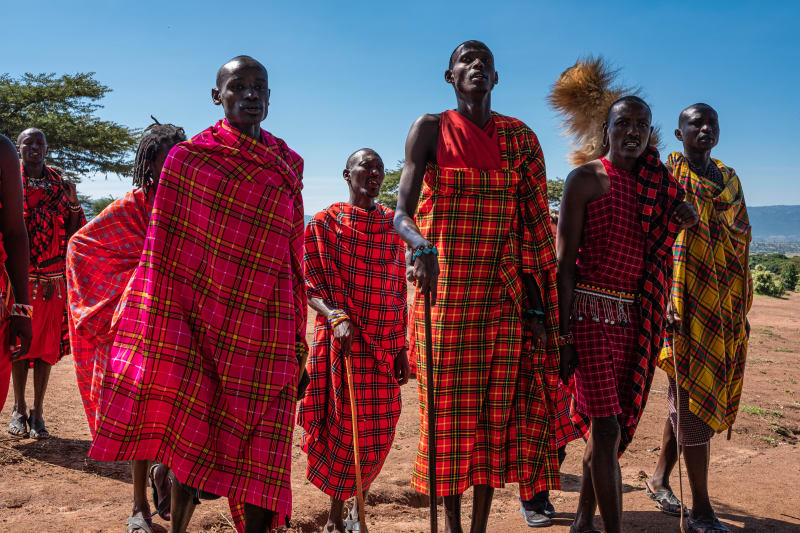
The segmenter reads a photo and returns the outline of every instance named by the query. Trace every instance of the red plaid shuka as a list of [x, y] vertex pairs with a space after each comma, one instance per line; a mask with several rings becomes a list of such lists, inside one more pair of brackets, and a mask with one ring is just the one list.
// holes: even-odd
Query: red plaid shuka
[[105, 375], [96, 432], [89, 455], [100, 460], [154, 459], [167, 464], [182, 483], [229, 499], [238, 530], [243, 530], [244, 503], [274, 511], [275, 525], [287, 521], [291, 511], [291, 448], [298, 368], [295, 353], [296, 342], [304, 342], [306, 310], [302, 268], [303, 209], [301, 191], [303, 160], [281, 140], [262, 130], [260, 143], [244, 135], [224, 121], [173, 147], [164, 165], [140, 262], [135, 273]]
[[[12, 367], [9, 331], [10, 317], [10, 309], [13, 304], [14, 293], [8, 275], [5, 269], [5, 262], [7, 258], [2, 232], [0, 232], [0, 410], [2, 410], [6, 399], [11, 378], [11, 373]], [[2, 200], [0, 197], [0, 212], [2, 212]], [[2, 181], [0, 181], [0, 187], [2, 187]]]
[[[366, 490], [378, 474], [391, 447], [401, 409], [401, 392], [394, 376], [394, 359], [405, 346], [407, 319], [406, 287], [403, 243], [393, 228], [394, 211], [379, 205], [370, 212], [343, 202], [337, 203], [316, 215], [309, 222], [305, 233], [304, 266], [307, 297], [322, 299], [329, 307], [345, 311], [354, 327], [351, 357], [357, 414], [361, 475]], [[306, 431], [303, 447], [308, 454], [307, 478], [329, 496], [341, 500], [352, 497], [356, 490], [352, 433], [353, 422], [343, 356], [326, 319], [317, 315], [314, 340], [307, 368], [311, 382], [299, 409], [299, 423]]]
[[[503, 164], [500, 169], [442, 168], [431, 163], [426, 172], [416, 221], [423, 235], [438, 247], [440, 269], [437, 304], [432, 308], [435, 394], [437, 423], [437, 494], [446, 495], [462, 494], [471, 485], [484, 484], [502, 488], [505, 483], [519, 482], [522, 499], [533, 497], [532, 483], [543, 474], [548, 489], [559, 489], [558, 463], [552, 429], [556, 385], [558, 377], [556, 261], [547, 203], [544, 162], [538, 139], [526, 125], [513, 118], [492, 113]], [[547, 348], [533, 350], [522, 329], [521, 312], [529, 306], [521, 274], [531, 275], [542, 289], [548, 336]], [[417, 357], [421, 430], [412, 483], [415, 489], [426, 494], [429, 469], [425, 357]], [[416, 352], [425, 354], [423, 298], [417, 298], [414, 305]], [[443, 113], [439, 136], [450, 134]], [[487, 135], [476, 127], [475, 135]]]
[[[67, 310], [66, 287], [64, 278], [67, 241], [66, 226], [69, 202], [62, 187], [63, 181], [60, 171], [45, 165], [42, 179], [34, 184], [26, 175], [24, 166], [20, 166], [24, 190], [23, 203], [25, 225], [29, 234], [31, 303], [34, 307], [32, 326], [34, 334], [30, 352], [21, 359], [41, 359], [52, 365], [69, 353], [70, 348]], [[53, 296], [45, 302], [43, 295], [45, 284], [53, 284]], [[79, 228], [87, 222], [81, 210]]]
[[[575, 380], [577, 404], [573, 410], [573, 420], [587, 438], [590, 431], [590, 417], [619, 414], [622, 431], [619, 452], [623, 452], [631, 442], [645, 406], [663, 340], [666, 299], [672, 275], [672, 245], [679, 229], [672, 221], [672, 215], [684, 197], [684, 190], [660, 161], [658, 150], [649, 146], [642, 156], [635, 177], [635, 185], [623, 179], [623, 171], [602, 160], [614, 185], [621, 185], [620, 195], [609, 197], [614, 204], [612, 212], [603, 216], [611, 216], [606, 234], [593, 236], [590, 221], [592, 205], [588, 205], [583, 247], [594, 250], [588, 254], [583, 249], [579, 254], [579, 277], [590, 275], [593, 254], [596, 259], [595, 279], [578, 279], [582, 282], [595, 282], [603, 288], [627, 292], [635, 289], [639, 297], [639, 306], [630, 305], [629, 328], [603, 323], [594, 323], [587, 317], [580, 323], [573, 316], [579, 362]], [[609, 384], [607, 360], [610, 356], [615, 366]], [[589, 390], [583, 391], [584, 402], [581, 408], [581, 388], [589, 383]], [[630, 212], [638, 213], [632, 221], [625, 218]], [[635, 230], [630, 226], [637, 223], [641, 226]]]
[[69, 309], [70, 340], [76, 376], [90, 430], [94, 434], [98, 412], [98, 402], [102, 387], [104, 373], [118, 325], [113, 319], [119, 315], [119, 307], [124, 305], [124, 293], [128, 287], [141, 257], [154, 195], [137, 188], [113, 202], [87, 224], [73, 235], [68, 245], [66, 274]]

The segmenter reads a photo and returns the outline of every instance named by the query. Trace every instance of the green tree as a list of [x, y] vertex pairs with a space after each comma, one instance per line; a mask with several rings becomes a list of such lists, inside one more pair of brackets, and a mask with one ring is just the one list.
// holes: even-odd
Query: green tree
[[399, 187], [399, 183], [404, 161], [398, 161], [395, 169], [386, 171], [385, 176], [377, 201], [384, 206], [394, 210], [397, 205], [397, 196]]
[[794, 291], [800, 277], [797, 266], [794, 262], [788, 262], [782, 270], [781, 276], [782, 286], [785, 291]]
[[78, 197], [79, 201], [83, 208], [85, 216], [90, 219], [96, 216], [111, 203], [117, 199], [111, 195], [94, 199], [87, 195], [78, 193]]
[[782, 296], [784, 292], [783, 287], [778, 277], [774, 273], [769, 271], [762, 265], [757, 265], [752, 271], [754, 290], [757, 294], [759, 294], [776, 297]]
[[58, 75], [51, 73], [34, 74], [26, 73], [17, 79], [6, 74], [0, 74], [0, 132], [15, 140], [20, 132], [29, 127], [39, 128], [45, 133], [50, 150], [48, 161], [63, 168], [70, 177], [74, 178], [82, 174], [93, 173], [128, 174], [132, 168], [131, 154], [136, 145], [138, 132], [116, 123], [99, 119], [94, 113], [102, 107], [99, 102], [111, 89], [94, 79], [94, 72]]
[[565, 179], [557, 178], [551, 180], [547, 180], [547, 194], [549, 205], [551, 209], [559, 209], [563, 193]]

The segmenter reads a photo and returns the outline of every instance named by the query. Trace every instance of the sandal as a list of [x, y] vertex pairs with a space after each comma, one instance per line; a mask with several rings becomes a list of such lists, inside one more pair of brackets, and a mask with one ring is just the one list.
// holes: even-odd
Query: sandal
[[150, 523], [142, 517], [136, 516], [132, 516], [127, 519], [126, 524], [126, 533], [132, 533], [136, 531], [142, 531], [145, 533], [153, 533], [153, 531]]
[[153, 500], [156, 509], [150, 516], [151, 518], [156, 515], [167, 521], [170, 520], [171, 494], [170, 490], [160, 498], [155, 480], [155, 472], [158, 467], [163, 467], [168, 469], [166, 478], [171, 490], [172, 479], [170, 475], [169, 469], [165, 464], [154, 462], [149, 469], [149, 481], [152, 492]]
[[28, 425], [28, 418], [22, 413], [12, 413], [10, 423], [7, 431], [10, 436], [15, 439], [23, 439], [29, 437]]
[[719, 520], [715, 515], [712, 519], [703, 519], [695, 520], [690, 517], [687, 522], [690, 532], [695, 533], [704, 533], [715, 532], [726, 533], [730, 532], [730, 529], [722, 523]]
[[44, 420], [42, 418], [34, 419], [32, 409], [28, 418], [30, 427], [30, 438], [35, 440], [46, 439], [50, 437], [50, 435], [45, 426]]
[[[681, 516], [681, 501], [676, 497], [671, 489], [655, 492], [650, 489], [649, 483], [645, 482], [645, 488], [647, 496], [652, 500], [656, 502], [656, 507], [667, 515], [679, 517]], [[684, 507], [684, 516], [688, 516], [689, 510]]]

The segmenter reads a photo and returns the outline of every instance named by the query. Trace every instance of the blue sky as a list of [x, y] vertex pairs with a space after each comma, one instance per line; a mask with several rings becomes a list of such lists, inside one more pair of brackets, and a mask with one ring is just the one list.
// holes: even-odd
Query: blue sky
[[[523, 119], [540, 137], [550, 177], [566, 177], [568, 142], [560, 133], [560, 121], [544, 100], [554, 79], [580, 56], [600, 53], [620, 69], [624, 83], [641, 86], [665, 135], [667, 152], [680, 148], [672, 135], [680, 109], [699, 100], [713, 105], [720, 113], [722, 136], [714, 155], [738, 170], [749, 205], [800, 204], [800, 177], [794, 159], [799, 139], [800, 101], [795, 94], [800, 81], [800, 45], [796, 25], [800, 12], [795, 2], [457, 2], [225, 2], [77, 1], [69, 2], [18, 2], [4, 7], [3, 44], [1, 72], [96, 72], [96, 78], [114, 89], [103, 101], [100, 117], [141, 129], [150, 122], [149, 115], [184, 126], [188, 134], [197, 133], [221, 117], [221, 111], [209, 98], [217, 68], [233, 55], [250, 54], [268, 66], [272, 92], [270, 115], [262, 126], [288, 142], [305, 160], [305, 209], [310, 214], [347, 197], [341, 173], [347, 154], [364, 145], [377, 149], [389, 168], [402, 157], [407, 130], [417, 115], [455, 107], [452, 89], [442, 78], [451, 51], [461, 40], [480, 39], [492, 47], [501, 81], [493, 94], [493, 109]], [[87, 180], [79, 188], [92, 196], [119, 195], [130, 189], [128, 177]]]

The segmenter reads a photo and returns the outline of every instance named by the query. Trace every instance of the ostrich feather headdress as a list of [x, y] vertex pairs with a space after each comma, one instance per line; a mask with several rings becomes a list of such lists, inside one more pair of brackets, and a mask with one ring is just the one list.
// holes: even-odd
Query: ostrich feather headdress
[[[641, 91], [637, 88], [627, 88], [616, 83], [616, 77], [620, 70], [611, 68], [602, 56], [579, 58], [575, 64], [564, 71], [554, 83], [548, 99], [550, 104], [563, 118], [564, 135], [572, 137], [573, 150], [568, 156], [568, 161], [576, 167], [605, 155], [607, 150], [602, 141], [602, 126], [610, 106], [623, 95], [636, 95]], [[655, 128], [649, 144], [658, 145], [659, 139], [657, 128]]]

